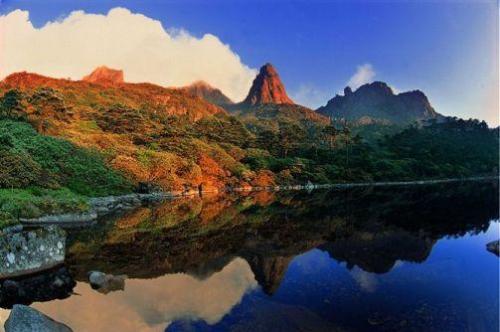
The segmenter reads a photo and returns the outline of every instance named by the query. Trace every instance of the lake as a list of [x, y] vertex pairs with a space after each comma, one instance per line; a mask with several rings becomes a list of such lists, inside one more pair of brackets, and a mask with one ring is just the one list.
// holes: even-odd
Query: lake
[[[259, 192], [242, 195], [216, 195], [168, 201], [107, 218], [90, 227], [66, 229], [65, 263], [35, 274], [14, 278], [25, 287], [17, 297], [2, 294], [0, 317], [3, 324], [13, 303], [28, 304], [76, 331], [422, 331], [499, 331], [499, 258], [486, 249], [486, 244], [499, 238], [498, 184], [495, 180], [433, 185], [366, 187], [313, 191]], [[88, 271], [100, 271], [117, 276], [126, 276], [123, 287], [93, 289], [88, 282]]]

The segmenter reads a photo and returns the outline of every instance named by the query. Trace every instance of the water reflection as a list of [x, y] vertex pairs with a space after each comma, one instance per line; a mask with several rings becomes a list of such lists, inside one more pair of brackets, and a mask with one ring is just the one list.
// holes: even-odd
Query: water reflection
[[218, 322], [232, 307], [238, 303], [246, 292], [256, 287], [256, 283], [248, 265], [243, 259], [235, 259], [227, 264], [222, 270], [203, 280], [198, 279], [183, 273], [171, 274], [152, 279], [130, 279], [126, 281], [125, 291], [109, 293], [104, 295], [91, 289], [87, 283], [79, 282], [74, 291], [81, 295], [62, 301], [47, 302], [35, 304], [35, 308], [61, 321], [68, 322], [73, 330], [78, 331], [162, 331], [172, 321], [178, 319], [201, 319], [210, 324]]
[[399, 261], [423, 262], [428, 256], [437, 240], [445, 236], [461, 236], [469, 232], [477, 233], [487, 230], [490, 220], [498, 218], [498, 187], [496, 181], [464, 184], [390, 188], [358, 188], [350, 190], [327, 191], [310, 194], [299, 192], [293, 195], [264, 192], [246, 196], [218, 196], [172, 201], [153, 207], [144, 207], [97, 227], [70, 235], [67, 261], [78, 279], [83, 280], [91, 268], [114, 274], [123, 274], [137, 278], [149, 278], [177, 272], [186, 272], [199, 277], [205, 277], [219, 270], [235, 257], [241, 257], [248, 261], [259, 283], [271, 294], [276, 287], [290, 260], [297, 255], [316, 247], [328, 252], [332, 258], [346, 263], [349, 268], [356, 266], [368, 272], [386, 273]]
[[[232, 330], [249, 326], [256, 330], [326, 330], [384, 330], [405, 329], [406, 324], [421, 324], [411, 316], [418, 310], [427, 314], [428, 308], [418, 301], [438, 303], [443, 299], [457, 302], [470, 301], [469, 291], [476, 287], [473, 282], [450, 279], [449, 270], [463, 277], [467, 259], [474, 261], [474, 269], [486, 269], [480, 278], [488, 278], [481, 287], [489, 287], [488, 292], [498, 290], [491, 268], [491, 259], [498, 259], [486, 251], [484, 242], [474, 250], [462, 251], [475, 237], [469, 234], [483, 234], [498, 217], [498, 182], [480, 182], [409, 187], [363, 188], [315, 192], [275, 193], [263, 192], [241, 196], [217, 196], [171, 201], [155, 206], [143, 207], [124, 215], [102, 221], [90, 229], [68, 231], [66, 265], [77, 284], [73, 291], [78, 294], [64, 300], [35, 303], [36, 308], [78, 331], [161, 331], [168, 326], [168, 330]], [[104, 295], [92, 290], [87, 283], [87, 273], [92, 270], [129, 277], [125, 283], [125, 290]], [[448, 317], [449, 321], [439, 321], [435, 329], [462, 330], [463, 326], [458, 323], [462, 307], [450, 307], [447, 301], [442, 307], [436, 306], [423, 323], [427, 324], [438, 315]], [[483, 296], [481, 309], [468, 312], [467, 317], [476, 317], [482, 310], [484, 330], [491, 330], [498, 315], [498, 296]], [[474, 291], [478, 300], [485, 290], [481, 288]], [[435, 247], [441, 258], [435, 263]], [[452, 248], [445, 248], [449, 240]]]

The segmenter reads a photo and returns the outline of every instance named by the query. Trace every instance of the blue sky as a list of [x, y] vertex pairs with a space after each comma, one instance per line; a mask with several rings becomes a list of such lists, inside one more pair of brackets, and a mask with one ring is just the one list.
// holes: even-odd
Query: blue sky
[[321, 105], [344, 87], [360, 65], [370, 65], [375, 75], [370, 79], [381, 80], [401, 91], [419, 89], [425, 92], [437, 110], [443, 114], [484, 119], [492, 125], [498, 125], [498, 7], [496, 1], [324, 1], [154, 1], [15, 1], [3, 0], [0, 14], [6, 14], [15, 9], [28, 10], [31, 22], [39, 28], [49, 21], [59, 20], [75, 10], [106, 14], [111, 8], [122, 7], [160, 21], [165, 29], [183, 29], [199, 39], [206, 33], [215, 35], [240, 57], [242, 63], [251, 68], [257, 68], [266, 62], [271, 62], [277, 67], [290, 95], [298, 101], [312, 107]]

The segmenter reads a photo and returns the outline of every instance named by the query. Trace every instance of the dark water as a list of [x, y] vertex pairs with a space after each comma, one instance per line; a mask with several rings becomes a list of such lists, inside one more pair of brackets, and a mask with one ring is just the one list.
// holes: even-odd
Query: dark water
[[[69, 231], [65, 267], [38, 274], [38, 293], [58, 275], [77, 281], [64, 294], [47, 292], [23, 300], [51, 317], [68, 325], [76, 331], [433, 331], [499, 331], [499, 258], [486, 250], [486, 243], [499, 238], [497, 182], [470, 183], [405, 187], [370, 188], [277, 194], [263, 192], [244, 196], [218, 196], [172, 201], [153, 207], [143, 207], [124, 216], [107, 219], [90, 229]], [[127, 276], [124, 290], [106, 292], [93, 290], [87, 282], [87, 273], [92, 270]], [[0, 313], [4, 319], [9, 315], [6, 308]]]

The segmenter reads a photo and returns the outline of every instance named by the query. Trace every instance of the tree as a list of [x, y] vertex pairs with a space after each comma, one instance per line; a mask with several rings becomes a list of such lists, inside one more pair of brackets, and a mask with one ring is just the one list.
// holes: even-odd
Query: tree
[[336, 128], [333, 123], [323, 128], [322, 132], [323, 136], [330, 150], [332, 150], [335, 148], [337, 136], [338, 136], [339, 132]]
[[347, 173], [349, 170], [349, 155], [350, 141], [351, 131], [348, 125], [347, 121], [344, 121], [342, 125], [342, 133], [344, 137], [345, 142], [346, 160], [346, 166], [345, 168]]
[[281, 123], [278, 135], [279, 138], [279, 142], [281, 146], [282, 156], [286, 158], [290, 150], [298, 145], [300, 141], [304, 139], [305, 135], [304, 131], [298, 126], [293, 124]]
[[23, 109], [22, 104], [22, 99], [23, 97], [21, 92], [17, 89], [13, 89], [6, 92], [0, 100], [0, 117], [4, 118], [19, 119], [23, 117], [22, 113]]

